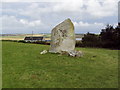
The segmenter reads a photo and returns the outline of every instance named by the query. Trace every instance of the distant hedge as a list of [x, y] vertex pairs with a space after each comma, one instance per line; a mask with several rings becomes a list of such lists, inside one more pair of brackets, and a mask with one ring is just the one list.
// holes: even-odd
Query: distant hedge
[[27, 43], [40, 44], [50, 45], [50, 42], [44, 41], [39, 41], [33, 42], [27, 41], [27, 42], [23, 40], [19, 40], [18, 42]]
[[16, 40], [2, 40], [0, 41], [4, 41], [15, 42], [19, 42]]

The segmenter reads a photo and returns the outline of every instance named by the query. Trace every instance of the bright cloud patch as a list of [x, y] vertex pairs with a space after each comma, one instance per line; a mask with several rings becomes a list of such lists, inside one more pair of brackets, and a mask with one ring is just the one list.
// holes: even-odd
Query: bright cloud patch
[[[73, 22], [75, 26], [77, 34], [78, 32], [79, 34], [79, 30], [80, 31], [84, 33], [88, 32], [95, 33], [93, 32], [99, 33], [102, 28], [106, 26], [102, 23], [95, 23], [97, 22], [93, 23], [89, 23], [80, 21], [81, 22], [76, 23], [78, 22]], [[88, 30], [88, 28], [89, 28], [89, 29]]]
[[34, 27], [37, 26], [41, 25], [42, 24], [40, 20], [32, 21], [29, 22], [29, 21], [22, 19], [20, 19], [20, 22], [25, 25]]

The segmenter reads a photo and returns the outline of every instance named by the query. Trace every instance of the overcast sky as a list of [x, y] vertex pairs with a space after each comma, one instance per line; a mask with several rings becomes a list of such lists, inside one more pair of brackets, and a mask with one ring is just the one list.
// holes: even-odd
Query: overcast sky
[[109, 24], [116, 25], [118, 22], [118, 0], [72, 0], [59, 2], [58, 0], [56, 1], [58, 2], [54, 1], [50, 2], [46, 1], [47, 2], [41, 2], [37, 0], [30, 0], [25, 2], [25, 0], [23, 2], [19, 0], [6, 0], [2, 1], [2, 6], [0, 6], [0, 12], [2, 12], [2, 14], [0, 14], [0, 21], [2, 21], [2, 26], [0, 26], [0, 30], [5, 34], [25, 33], [32, 33], [32, 31], [35, 33], [50, 33], [53, 27], [54, 27], [61, 22], [68, 18], [70, 18], [72, 21], [75, 27], [75, 32], [78, 33], [85, 33], [89, 32], [94, 33], [100, 33], [101, 29], [105, 27], [105, 25], [109, 23]]

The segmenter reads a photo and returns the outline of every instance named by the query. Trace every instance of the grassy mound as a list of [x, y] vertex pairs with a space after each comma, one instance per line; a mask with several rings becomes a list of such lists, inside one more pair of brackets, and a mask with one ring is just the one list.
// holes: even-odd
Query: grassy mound
[[54, 54], [48, 53], [44, 55], [40, 55], [40, 51], [49, 49], [49, 45], [31, 44], [25, 43], [9, 42], [5, 42], [5, 40], [2, 44], [3, 46], [2, 51], [2, 55], [3, 81], [3, 88], [114, 88], [118, 87], [118, 50], [97, 49], [93, 48], [75, 48], [84, 52], [84, 56], [81, 58], [76, 58], [65, 56], [61, 56], [58, 54]]

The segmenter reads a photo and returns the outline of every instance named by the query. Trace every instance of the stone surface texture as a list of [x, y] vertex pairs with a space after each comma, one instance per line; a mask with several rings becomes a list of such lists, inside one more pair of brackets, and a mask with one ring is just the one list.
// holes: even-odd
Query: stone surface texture
[[82, 57], [83, 55], [84, 54], [80, 51], [74, 51], [76, 50], [69, 52], [68, 51], [69, 56], [76, 57]]
[[46, 54], [47, 52], [47, 50], [43, 50], [43, 51], [39, 53], [41, 54]]
[[55, 27], [52, 29], [51, 36], [51, 43], [50, 47], [49, 52], [56, 53], [60, 53], [64, 51], [69, 52], [74, 51], [75, 47], [75, 37], [74, 26], [70, 19], [66, 19], [66, 20], [59, 24]]

